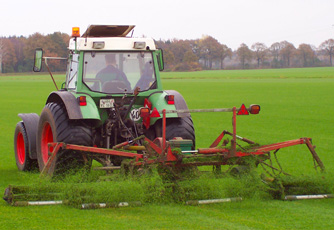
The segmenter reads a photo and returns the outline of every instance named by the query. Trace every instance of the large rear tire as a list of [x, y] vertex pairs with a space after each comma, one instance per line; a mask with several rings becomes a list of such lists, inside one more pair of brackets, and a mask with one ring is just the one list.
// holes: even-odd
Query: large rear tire
[[[192, 149], [195, 149], [195, 132], [192, 119], [189, 115], [188, 117], [170, 118], [166, 119], [166, 139], [169, 140], [173, 139], [175, 137], [181, 137], [184, 139], [188, 139], [193, 141]], [[162, 120], [159, 120], [155, 125], [156, 133], [157, 137], [162, 136]]]
[[29, 143], [27, 133], [23, 122], [21, 121], [19, 122], [18, 122], [15, 129], [14, 138], [14, 147], [16, 163], [17, 166], [20, 171], [31, 171], [35, 169], [37, 169], [37, 161], [36, 159], [32, 159], [30, 158], [29, 149]]
[[[43, 170], [49, 158], [48, 151], [48, 143], [55, 142], [63, 142], [68, 144], [72, 144], [88, 146], [92, 146], [92, 130], [82, 125], [77, 121], [69, 120], [66, 110], [63, 104], [51, 102], [46, 105], [42, 111], [39, 121], [37, 137], [37, 158], [40, 171]], [[51, 175], [63, 174], [71, 171], [75, 171], [84, 167], [90, 168], [91, 164], [91, 159], [89, 159], [82, 153], [70, 150], [62, 150], [57, 153], [56, 158], [51, 165], [48, 174]]]
[[[166, 140], [170, 140], [176, 137], [180, 137], [186, 139], [192, 140], [193, 146], [192, 144], [192, 149], [195, 150], [195, 132], [192, 119], [189, 115], [188, 117], [170, 118], [166, 119]], [[192, 166], [185, 168], [181, 168], [170, 166], [163, 166], [159, 169], [163, 178], [169, 180], [177, 180], [181, 178], [191, 178], [198, 175], [198, 170], [196, 166]], [[155, 127], [157, 136], [162, 136], [162, 122], [161, 120], [156, 123]]]

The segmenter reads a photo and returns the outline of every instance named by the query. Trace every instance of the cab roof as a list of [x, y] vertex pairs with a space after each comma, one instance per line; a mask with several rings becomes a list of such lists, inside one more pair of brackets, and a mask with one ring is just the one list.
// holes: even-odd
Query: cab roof
[[[132, 31], [135, 26], [133, 25], [91, 25], [81, 37], [71, 37], [69, 44], [69, 50], [98, 51], [104, 51], [123, 50], [127, 51], [152, 50], [156, 50], [155, 41], [151, 38], [138, 38], [128, 37], [127, 35]], [[98, 46], [94, 45], [98, 43]], [[140, 46], [137, 44], [140, 43]]]
[[90, 25], [82, 36], [83, 37], [125, 37], [133, 30], [135, 26], [133, 25]]

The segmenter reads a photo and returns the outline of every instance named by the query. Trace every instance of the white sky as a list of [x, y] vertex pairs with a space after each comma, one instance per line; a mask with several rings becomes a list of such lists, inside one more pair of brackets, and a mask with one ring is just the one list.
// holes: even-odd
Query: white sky
[[1, 4], [0, 36], [22, 35], [27, 36], [39, 31], [44, 35], [58, 31], [70, 34], [72, 27], [79, 26], [82, 34], [90, 24], [129, 24], [136, 25], [134, 36], [139, 37], [143, 35], [157, 39], [195, 39], [200, 38], [204, 35], [209, 35], [215, 38], [221, 43], [225, 44], [233, 49], [237, 49], [241, 43], [246, 43], [249, 47], [256, 42], [262, 42], [269, 46], [273, 43], [285, 40], [293, 43], [296, 47], [303, 43], [319, 46], [321, 42], [334, 37], [334, 0], [200, 0], [159, 0], [65, 0], [5, 0]]

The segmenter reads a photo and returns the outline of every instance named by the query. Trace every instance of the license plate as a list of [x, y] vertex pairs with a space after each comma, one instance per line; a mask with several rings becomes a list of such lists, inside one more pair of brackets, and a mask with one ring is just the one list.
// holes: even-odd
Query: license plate
[[114, 99], [100, 99], [100, 108], [113, 108], [114, 106]]

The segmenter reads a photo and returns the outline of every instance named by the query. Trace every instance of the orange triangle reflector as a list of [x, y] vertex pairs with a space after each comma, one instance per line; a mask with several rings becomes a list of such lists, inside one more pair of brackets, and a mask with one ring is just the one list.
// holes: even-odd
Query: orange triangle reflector
[[247, 109], [243, 103], [239, 110], [237, 114], [238, 115], [249, 115], [249, 113]]
[[160, 115], [157, 109], [156, 110], [155, 106], [151, 113], [150, 117], [160, 117]]

